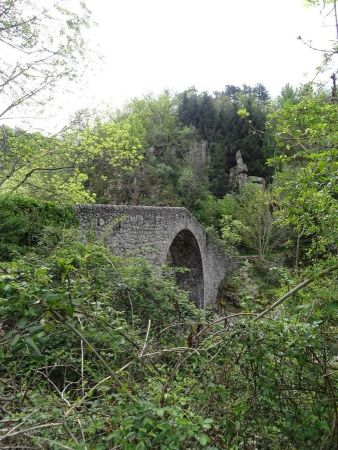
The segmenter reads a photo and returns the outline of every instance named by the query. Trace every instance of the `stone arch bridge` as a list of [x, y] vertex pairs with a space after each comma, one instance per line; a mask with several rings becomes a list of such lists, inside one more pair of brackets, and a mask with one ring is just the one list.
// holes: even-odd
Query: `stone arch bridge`
[[225, 253], [224, 249], [211, 241], [207, 233], [187, 209], [178, 207], [128, 206], [102, 205], [78, 205], [76, 209], [82, 232], [90, 231], [101, 237], [115, 253], [144, 257], [150, 261], [155, 268], [165, 264], [169, 264], [180, 267], [187, 267], [189, 270], [177, 274], [179, 284], [189, 292], [190, 297], [198, 307], [202, 308], [216, 300], [219, 285], [223, 278], [236, 267], [234, 260]]

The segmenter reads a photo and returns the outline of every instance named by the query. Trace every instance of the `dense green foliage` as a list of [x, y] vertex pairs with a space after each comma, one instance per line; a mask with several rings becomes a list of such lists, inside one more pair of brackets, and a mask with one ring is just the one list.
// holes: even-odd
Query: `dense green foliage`
[[[9, 196], [11, 197], [0, 197], [0, 260], [9, 260], [17, 257], [38, 246], [44, 247], [45, 252], [45, 245], [52, 246], [57, 243], [65, 229], [73, 227], [77, 224], [77, 220], [71, 207], [63, 206], [59, 206], [52, 202], [42, 201], [30, 198]], [[46, 237], [46, 233], [48, 233], [48, 243]]]
[[275, 129], [276, 149], [275, 157], [271, 159], [270, 164], [275, 166], [276, 172], [274, 188], [279, 203], [278, 220], [290, 229], [290, 245], [294, 247], [296, 266], [300, 258], [300, 252], [304, 252], [303, 259], [309, 261], [314, 261], [336, 252], [338, 223], [337, 190], [338, 185], [337, 180], [338, 169], [337, 154], [338, 132], [336, 120], [337, 116], [337, 104], [329, 101], [322, 95], [315, 96], [311, 95], [304, 98], [294, 104], [288, 102], [271, 116], [271, 127]]
[[38, 132], [29, 133], [19, 129], [12, 129], [6, 126], [0, 126], [0, 152], [1, 156], [0, 195], [22, 194], [50, 200], [60, 200], [64, 203], [87, 203], [95, 201], [95, 193], [87, 189], [86, 184], [90, 174], [98, 165], [103, 164], [118, 173], [129, 170], [139, 162], [142, 157], [140, 153], [141, 147], [140, 139], [133, 131], [128, 121], [118, 122], [103, 122], [98, 119], [92, 124], [83, 127], [78, 117], [67, 129], [58, 136], [46, 136]]
[[[331, 363], [334, 352], [334, 324], [332, 314], [335, 298], [327, 286], [335, 280], [331, 274], [320, 280], [306, 293], [297, 295], [297, 300], [285, 305], [272, 322], [270, 318], [257, 321], [245, 316], [234, 321], [218, 320], [211, 311], [205, 313], [196, 309], [170, 278], [158, 278], [142, 260], [114, 257], [102, 245], [74, 243], [74, 236], [65, 236], [58, 245], [46, 255], [32, 253], [13, 263], [1, 264], [0, 286], [1, 350], [0, 354], [2, 431], [1, 445], [52, 448], [140, 448], [210, 448], [334, 448], [332, 429], [335, 418], [333, 381], [331, 371]], [[274, 293], [286, 291], [283, 284], [295, 282], [285, 274], [279, 277]], [[242, 305], [242, 314], [258, 311], [253, 298]]]
[[[274, 155], [268, 161], [274, 177], [267, 189], [249, 183], [219, 198], [211, 193], [210, 165], [200, 162], [191, 148], [201, 143], [197, 124], [183, 125], [178, 120], [181, 99], [166, 94], [133, 101], [126, 110], [109, 119], [86, 122], [80, 115], [67, 132], [57, 139], [3, 127], [0, 211], [0, 399], [0, 445], [10, 448], [129, 449], [296, 449], [318, 448], [334, 450], [337, 442], [336, 365], [337, 215], [337, 130], [335, 126], [336, 104], [304, 88], [296, 91], [286, 86], [268, 118], [267, 131]], [[239, 270], [221, 284], [217, 306], [205, 311], [198, 310], [176, 284], [174, 269], [155, 273], [144, 260], [118, 257], [110, 253], [101, 242], [79, 243], [72, 203], [96, 197], [101, 200], [187, 205], [208, 228], [211, 237], [239, 259]], [[71, 174], [30, 169], [41, 144], [47, 169], [54, 163], [75, 161]], [[53, 202], [15, 195], [29, 193], [39, 198], [60, 199], [67, 188], [66, 207]], [[253, 113], [242, 102], [237, 119], [250, 121]], [[272, 302], [300, 283], [300, 287], [274, 307]], [[75, 173], [80, 174], [80, 183], [71, 184]], [[53, 158], [53, 148], [61, 153]]]
[[[235, 152], [240, 150], [251, 174], [259, 176], [268, 175], [264, 165], [266, 157], [263, 147], [265, 125], [269, 96], [264, 86], [258, 85], [253, 88], [246, 86], [242, 88], [227, 85], [223, 92], [215, 92], [213, 96], [205, 92], [199, 94], [194, 88], [181, 94], [178, 114], [180, 120], [183, 124], [195, 127], [200, 137], [209, 143], [211, 154], [210, 172], [212, 193], [218, 197], [222, 196], [228, 191], [227, 180], [229, 169], [235, 165]], [[237, 113], [242, 109], [248, 113], [242, 116]]]
[[[135, 99], [120, 112], [93, 118], [86, 110], [76, 115], [68, 128], [55, 137], [2, 126], [0, 130], [0, 150], [2, 157], [2, 169], [0, 175], [0, 194], [19, 193], [45, 199], [74, 203], [86, 203], [96, 201], [102, 203], [118, 203], [186, 206], [211, 225], [215, 217], [205, 218], [205, 209], [209, 209], [211, 200], [221, 197], [230, 190], [228, 177], [229, 169], [235, 165], [235, 151], [241, 150], [250, 174], [267, 176], [269, 172], [265, 165], [268, 154], [264, 147], [264, 131], [268, 109], [268, 94], [263, 86], [259, 85], [254, 88], [228, 86], [224, 91], [211, 95], [191, 90], [175, 95], [165, 92], [157, 97], [149, 96], [139, 99]], [[239, 109], [246, 114], [238, 114]]]
[[[267, 131], [274, 156], [267, 161], [275, 175], [268, 189], [249, 183], [219, 198], [212, 194], [210, 174], [215, 160], [202, 164], [193, 149], [202, 144], [198, 122], [184, 125], [178, 120], [184, 101], [168, 94], [133, 101], [126, 110], [109, 119], [86, 122], [80, 115], [66, 134], [56, 139], [3, 127], [2, 194], [0, 198], [0, 344], [1, 445], [9, 447], [101, 449], [110, 448], [133, 449], [199, 448], [214, 449], [334, 449], [337, 437], [335, 317], [337, 279], [337, 130], [334, 123], [338, 105], [306, 88], [295, 90], [286, 86], [268, 118]], [[200, 312], [176, 285], [174, 272], [155, 273], [144, 260], [115, 257], [99, 242], [79, 243], [72, 207], [15, 195], [25, 193], [48, 199], [59, 199], [66, 188], [68, 203], [95, 198], [105, 201], [119, 199], [124, 202], [185, 205], [192, 209], [216, 241], [239, 259], [239, 269], [220, 287], [217, 308]], [[253, 113], [245, 102], [250, 94], [237, 90], [235, 100], [222, 94], [222, 100], [236, 112], [236, 120], [250, 122]], [[71, 173], [35, 170], [34, 159], [42, 144], [46, 169], [55, 169], [55, 163], [76, 161]], [[309, 286], [296, 292], [271, 313], [268, 305], [307, 278]], [[213, 106], [220, 98], [189, 91], [199, 109], [204, 101]], [[55, 147], [61, 153], [53, 158]]]
[[[338, 177], [337, 91], [333, 88], [330, 94], [309, 84], [295, 88], [286, 84], [277, 100], [271, 101], [264, 86], [226, 86], [222, 92], [200, 93], [193, 88], [175, 95], [169, 93], [132, 100], [122, 111], [95, 117], [87, 111], [80, 111], [69, 125], [56, 136], [0, 126], [0, 448], [104, 450], [108, 449], [305, 450], [310, 449], [333, 450], [338, 448], [337, 367]], [[204, 310], [198, 310], [176, 282], [176, 267], [153, 268], [143, 259], [116, 256], [89, 233], [86, 244], [77, 227], [73, 204], [95, 202], [187, 206], [204, 225], [212, 239], [238, 260], [238, 269], [220, 284], [217, 303]], [[3, 84], [0, 94], [16, 97], [19, 104], [44, 89], [53, 88], [57, 79], [75, 75], [73, 67], [82, 53], [81, 29], [88, 24], [88, 14], [82, 2], [82, 16], [61, 8], [63, 1], [53, 6], [59, 15], [61, 28], [46, 30], [61, 46], [51, 60], [34, 60], [49, 50], [41, 43], [42, 27], [52, 19], [47, 10], [28, 17], [24, 5], [32, 5], [32, 0], [5, 1], [0, 7], [0, 37], [13, 39], [19, 51], [24, 46], [33, 60], [12, 66], [24, 80], [13, 85], [10, 65], [0, 71]], [[268, 187], [248, 182], [233, 188], [229, 184], [229, 170], [239, 149], [251, 175], [264, 176]], [[323, 70], [336, 52], [335, 47], [324, 54]], [[309, 5], [337, 2], [308, 0]], [[41, 78], [32, 75], [38, 68]]]

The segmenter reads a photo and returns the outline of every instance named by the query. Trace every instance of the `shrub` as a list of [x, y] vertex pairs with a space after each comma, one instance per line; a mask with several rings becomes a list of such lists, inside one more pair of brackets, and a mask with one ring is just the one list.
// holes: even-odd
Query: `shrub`
[[62, 230], [72, 227], [78, 223], [71, 207], [25, 197], [0, 196], [0, 260], [10, 260], [23, 254], [33, 248], [37, 246], [41, 239], [47, 235], [50, 237], [49, 244], [57, 243], [62, 233]]

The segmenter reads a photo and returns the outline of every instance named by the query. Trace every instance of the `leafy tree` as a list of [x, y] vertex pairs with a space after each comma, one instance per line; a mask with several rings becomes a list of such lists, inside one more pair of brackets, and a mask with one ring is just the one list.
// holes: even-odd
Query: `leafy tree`
[[194, 213], [198, 219], [205, 227], [209, 228], [210, 233], [212, 230], [217, 231], [219, 227], [219, 222], [221, 214], [220, 211], [219, 200], [209, 192], [206, 196], [204, 195], [200, 197], [197, 201], [194, 209]]
[[157, 97], [150, 95], [140, 99], [135, 99], [121, 111], [115, 114], [114, 119], [117, 123], [130, 123], [130, 132], [137, 135], [140, 141], [143, 159], [132, 171], [122, 173], [118, 171], [112, 172], [112, 168], [107, 164], [96, 165], [90, 175], [89, 184], [100, 200], [104, 202], [163, 205], [179, 205], [185, 202], [184, 195], [177, 187], [181, 172], [190, 164], [194, 164], [194, 161], [188, 163], [187, 156], [191, 148], [200, 141], [195, 131], [187, 126], [181, 126], [177, 119], [177, 108], [178, 98], [165, 91]]
[[328, 101], [324, 95], [306, 97], [295, 104], [285, 103], [283, 107], [271, 116], [271, 126], [274, 127], [276, 139], [278, 145], [276, 155], [270, 162], [277, 170], [275, 189], [279, 197], [279, 210], [277, 214], [282, 222], [291, 227], [293, 234], [292, 244], [295, 254], [295, 264], [298, 265], [302, 246], [310, 259], [317, 259], [331, 253], [335, 248], [337, 224], [337, 145], [338, 139], [336, 123], [337, 105]]
[[179, 98], [180, 100], [178, 112], [178, 118], [185, 126], [193, 125], [198, 132], [202, 139], [208, 141], [209, 145], [213, 145], [219, 118], [217, 109], [216, 109], [212, 96], [206, 92], [199, 93], [194, 87], [180, 94]]
[[43, 3], [32, 0], [5, 0], [0, 3], [0, 50], [1, 54], [0, 63], [0, 117], [4, 117], [14, 109], [30, 101], [43, 103], [47, 101], [57, 85], [62, 80], [68, 79], [72, 80], [80, 74], [83, 69], [80, 64], [84, 57], [86, 47], [83, 32], [90, 22], [90, 13], [82, 1], [70, 6], [68, 0], [61, 0], [56, 2], [48, 1]]
[[164, 148], [175, 143], [179, 138], [180, 130], [177, 124], [176, 114], [177, 104], [177, 98], [168, 92], [164, 92], [157, 97], [150, 95], [140, 99], [135, 98], [126, 106], [120, 115], [123, 117], [128, 117], [128, 120], [139, 123], [145, 131], [145, 142], [150, 146], [154, 146], [157, 148]]
[[16, 193], [33, 195], [39, 198], [48, 199], [60, 199], [67, 203], [93, 202], [96, 196], [86, 188], [89, 170], [103, 160], [110, 167], [115, 170], [125, 171], [140, 161], [140, 140], [133, 134], [130, 123], [98, 122], [94, 125], [81, 130], [69, 129], [59, 136], [49, 137], [37, 132], [29, 133], [18, 129], [14, 129], [4, 126], [0, 127], [0, 154], [1, 158], [0, 175], [0, 194], [5, 195]]
[[270, 192], [263, 189], [255, 184], [248, 183], [241, 188], [239, 194], [229, 194], [220, 201], [220, 208], [222, 213], [221, 224], [221, 229], [222, 237], [231, 245], [242, 243], [245, 248], [256, 251], [260, 257], [264, 257], [280, 246], [285, 239], [285, 232], [277, 225], [273, 215], [272, 205], [273, 199]]
[[178, 186], [177, 186], [179, 194], [181, 194], [181, 198], [183, 199], [183, 205], [189, 209], [194, 210], [197, 202], [207, 196], [207, 189], [200, 176], [190, 167], [187, 167], [183, 169], [183, 170], [178, 180]]
[[297, 89], [293, 88], [288, 82], [282, 89], [280, 94], [277, 98], [277, 107], [281, 108], [282, 107], [287, 103], [295, 104], [299, 101], [299, 97], [298, 94]]
[[252, 92], [254, 96], [257, 100], [259, 102], [265, 102], [269, 100], [270, 98], [270, 96], [267, 89], [266, 90], [265, 86], [260, 83], [259, 83], [253, 88]]

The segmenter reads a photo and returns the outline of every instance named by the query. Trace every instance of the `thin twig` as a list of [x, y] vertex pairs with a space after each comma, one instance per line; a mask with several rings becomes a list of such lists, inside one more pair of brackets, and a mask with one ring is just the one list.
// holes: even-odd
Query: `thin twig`
[[116, 372], [119, 373], [126, 369], [127, 368], [133, 363], [135, 362], [135, 360], [131, 360], [133, 361], [130, 361], [127, 363]]
[[101, 380], [88, 391], [77, 403], [75, 403], [66, 411], [65, 416], [66, 417], [76, 408], [82, 404], [86, 397], [87, 397], [101, 384], [105, 382], [111, 378], [111, 376], [109, 376]]
[[13, 433], [9, 434], [8, 433], [4, 436], [0, 437], [0, 441], [5, 439], [6, 438], [12, 437], [23, 434], [26, 434], [32, 431], [34, 431], [38, 429], [40, 429], [57, 426], [61, 426], [63, 425], [62, 422], [55, 422], [53, 423], [47, 423], [31, 427], [31, 428], [26, 429], [17, 431]]
[[[133, 303], [129, 292], [128, 287], [126, 290], [130, 306], [131, 312], [131, 323], [133, 326], [134, 320]], [[105, 255], [102, 256], [110, 263], [114, 270], [117, 274], [122, 280], [123, 282], [123, 278], [116, 268], [113, 262]]]
[[77, 445], [79, 445], [79, 443], [75, 436], [73, 434], [68, 427], [65, 421], [65, 419], [62, 424], [62, 425], [64, 428], [69, 437], [74, 440]]
[[[74, 333], [78, 335], [92, 351], [101, 362], [108, 371], [113, 379], [117, 385], [117, 386], [122, 387], [122, 384], [116, 374], [110, 367], [104, 359], [100, 354], [86, 338], [86, 337], [69, 322], [63, 317], [62, 317], [60, 313], [54, 310], [52, 312], [58, 319], [58, 320], [71, 329]], [[130, 400], [135, 401], [134, 397], [129, 393], [131, 392], [126, 391], [125, 394]]]
[[35, 408], [21, 423], [20, 423], [16, 425], [5, 434], [4, 436], [0, 437], [0, 440], [2, 440], [6, 438], [8, 436], [15, 430], [20, 427], [33, 415], [36, 410]]
[[219, 323], [235, 317], [244, 316], [255, 316], [255, 313], [252, 313], [244, 312], [242, 313], [235, 313], [218, 319], [208, 324], [195, 336], [194, 341], [202, 334], [208, 329], [212, 326]]
[[48, 382], [52, 384], [52, 385], [58, 393], [63, 401], [65, 401], [68, 406], [70, 406], [70, 404], [68, 400], [63, 396], [64, 392], [65, 391], [61, 392], [56, 385], [46, 374], [39, 370], [38, 370], [34, 373], [38, 373], [44, 376], [48, 381]]
[[55, 445], [65, 449], [68, 450], [73, 450], [75, 449], [64, 444], [62, 444], [56, 441], [46, 438], [39, 436], [34, 436], [35, 439], [39, 439]]
[[146, 336], [144, 344], [142, 349], [139, 355], [139, 357], [143, 357], [142, 356], [146, 348], [148, 340], [150, 329], [151, 324], [151, 320], [149, 318], [148, 322]]
[[[83, 340], [82, 338], [80, 342], [81, 346], [81, 382], [82, 396], [84, 396], [84, 358], [84, 349]], [[83, 326], [81, 320], [79, 316], [77, 316], [82, 332], [83, 330]]]
[[77, 421], [79, 424], [80, 429], [83, 443], [84, 447], [85, 450], [87, 450], [87, 447], [84, 433], [82, 425], [80, 420], [78, 417]]
[[164, 349], [157, 351], [144, 354], [141, 356], [139, 357], [145, 357], [152, 356], [164, 353], [179, 352], [191, 351], [196, 353], [199, 354], [199, 350], [201, 351], [205, 351], [205, 349], [198, 349], [191, 347], [178, 347], [174, 348]]
[[334, 271], [334, 270], [338, 269], [338, 265], [336, 265], [323, 271], [311, 278], [307, 279], [298, 285], [290, 291], [284, 295], [275, 302], [261, 313], [257, 315], [255, 319], [256, 321], [260, 319], [266, 315], [278, 306], [287, 299], [306, 286], [314, 281], [320, 277], [322, 277], [327, 274]]

